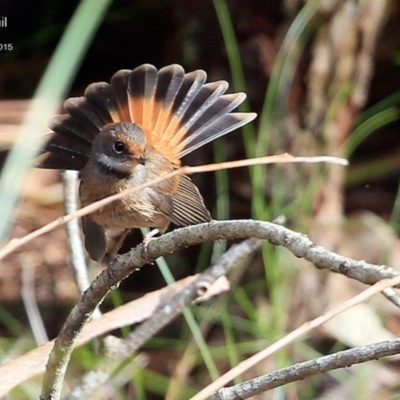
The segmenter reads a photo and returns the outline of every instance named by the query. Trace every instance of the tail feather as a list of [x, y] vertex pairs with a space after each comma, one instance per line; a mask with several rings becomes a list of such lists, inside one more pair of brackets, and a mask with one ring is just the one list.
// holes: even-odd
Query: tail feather
[[78, 136], [51, 135], [47, 141], [42, 151], [43, 153], [37, 159], [35, 164], [39, 167], [53, 169], [64, 169], [81, 170], [85, 165], [89, 158], [91, 144]]
[[102, 120], [105, 124], [114, 122], [116, 123], [121, 121], [118, 104], [114, 96], [111, 86], [108, 83], [102, 82], [90, 84], [85, 90], [84, 95], [87, 100], [91, 106], [98, 114]]
[[208, 109], [216, 102], [218, 98], [224, 94], [228, 87], [228, 83], [225, 81], [218, 81], [205, 84], [203, 86], [197, 95], [193, 97], [188, 108], [184, 114], [182, 115], [181, 122], [182, 129], [187, 129]]
[[92, 124], [87, 125], [83, 124], [78, 120], [74, 118], [68, 114], [63, 114], [55, 117], [50, 121], [49, 126], [52, 130], [58, 134], [63, 136], [72, 138], [76, 136], [81, 138], [91, 144], [95, 136], [98, 132], [98, 129]]
[[60, 154], [68, 154], [72, 156], [83, 157], [88, 158], [88, 154], [90, 151], [90, 146], [84, 141], [78, 137], [74, 137], [72, 140], [68, 138], [59, 135], [55, 135], [49, 139], [44, 148], [47, 151], [52, 152], [56, 152]]
[[[188, 95], [187, 100], [190, 101], [187, 108], [180, 118], [179, 123], [175, 131], [170, 132], [170, 136], [164, 138], [165, 140], [169, 140], [176, 149], [176, 153], [180, 155], [185, 148], [185, 142], [184, 140], [187, 135], [188, 131], [192, 126], [218, 99], [225, 92], [228, 87], [227, 81], [218, 81], [203, 85], [198, 93], [196, 93], [191, 99]], [[212, 113], [214, 113], [214, 108], [211, 109]]]
[[154, 94], [157, 82], [157, 70], [153, 65], [145, 64], [133, 70], [129, 75], [128, 86], [124, 88], [125, 92], [128, 90], [128, 105], [131, 121], [148, 128], [152, 125], [150, 120], [154, 103]]
[[165, 134], [165, 130], [173, 116], [172, 110], [176, 96], [180, 91], [184, 76], [184, 71], [182, 67], [176, 64], [169, 67], [162, 68], [159, 72], [157, 86], [155, 94], [155, 104], [154, 115], [152, 115], [152, 123], [150, 127], [156, 133], [158, 137], [153, 139], [155, 141], [162, 138]]
[[[133, 122], [141, 126], [146, 134], [148, 143], [153, 145], [160, 153], [172, 160], [177, 160], [205, 144], [238, 128], [253, 120], [257, 115], [253, 113], [232, 113], [247, 97], [244, 93], [225, 94], [229, 84], [225, 81], [206, 83], [206, 73], [202, 70], [186, 73], [180, 65], [174, 64], [158, 70], [150, 64], [145, 64], [133, 70], [120, 70], [112, 76], [110, 84], [103, 82], [95, 83], [88, 86], [83, 97], [70, 98], [63, 104], [67, 114], [58, 116], [51, 122], [51, 128], [54, 132], [44, 151], [61, 155], [65, 158], [71, 156], [70, 166], [74, 158], [79, 166], [89, 158], [91, 144], [98, 133], [106, 125], [113, 122]], [[47, 158], [49, 165], [57, 164], [49, 154]]]
[[211, 125], [204, 127], [204, 132], [200, 131], [196, 134], [189, 136], [184, 144], [185, 146], [183, 150], [179, 154], [180, 158], [190, 153], [208, 143], [230, 132], [243, 126], [256, 118], [256, 113], [229, 113], [219, 118]]
[[156, 103], [160, 103], [163, 109], [168, 109], [173, 103], [175, 99], [176, 95], [179, 91], [185, 74], [184, 69], [180, 65], [175, 64], [165, 67], [159, 70], [158, 74], [157, 85], [155, 93], [155, 99]]
[[216, 100], [214, 104], [204, 111], [202, 115], [200, 115], [187, 131], [186, 135], [187, 137], [195, 134], [199, 134], [199, 130], [204, 129], [222, 116], [227, 114], [233, 110], [245, 100], [246, 96], [244, 93], [234, 93], [232, 94], [227, 94], [223, 95]]
[[183, 79], [180, 89], [176, 94], [172, 108], [172, 115], [170, 121], [165, 130], [165, 137], [173, 137], [179, 126], [181, 117], [182, 117], [190, 105], [192, 100], [199, 92], [204, 84], [206, 80], [206, 74], [203, 70], [199, 70], [186, 74]]
[[132, 72], [131, 70], [120, 70], [113, 75], [111, 79], [111, 86], [114, 97], [118, 106], [118, 112], [121, 122], [131, 122], [130, 114], [129, 113], [129, 109], [127, 105], [128, 101], [127, 100], [127, 93], [128, 83], [129, 77]]
[[[211, 136], [211, 140], [217, 137], [209, 128], [243, 102], [246, 97], [245, 93], [234, 93], [220, 96], [215, 102], [209, 106], [209, 108], [204, 107], [203, 113], [198, 115], [184, 127], [176, 135], [176, 139], [180, 139], [180, 145], [181, 153], [183, 150], [187, 154], [194, 150], [189, 144], [193, 142], [198, 137], [200, 137], [199, 143], [201, 143], [202, 138], [207, 141], [208, 136]], [[175, 144], [179, 147], [179, 141]], [[226, 126], [222, 126], [222, 128], [227, 128]]]
[[84, 125], [94, 125], [93, 129], [98, 131], [110, 122], [110, 116], [107, 121], [107, 119], [103, 119], [97, 109], [92, 107], [89, 101], [84, 97], [77, 97], [68, 99], [64, 103], [64, 107], [67, 112], [73, 117]]
[[53, 169], [68, 170], [72, 170], [81, 171], [85, 166], [88, 159], [71, 157], [71, 155], [65, 154], [56, 154], [47, 152], [42, 154], [41, 154], [36, 158], [35, 163], [35, 167], [40, 168]]

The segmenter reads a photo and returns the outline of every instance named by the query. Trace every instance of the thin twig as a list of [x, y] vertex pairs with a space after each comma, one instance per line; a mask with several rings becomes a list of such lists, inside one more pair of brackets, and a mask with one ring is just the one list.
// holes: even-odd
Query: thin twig
[[243, 400], [289, 383], [298, 381], [317, 374], [331, 371], [336, 369], [343, 368], [388, 356], [400, 353], [400, 339], [396, 338], [364, 346], [357, 347], [307, 361], [295, 364], [289, 367], [278, 370], [266, 375], [261, 376], [241, 383], [232, 387], [222, 388], [211, 397], [214, 400]]
[[392, 279], [385, 279], [379, 282], [352, 298], [311, 321], [304, 323], [298, 328], [292, 331], [281, 339], [242, 362], [220, 377], [195, 395], [189, 400], [203, 400], [214, 394], [215, 391], [221, 388], [234, 379], [266, 358], [280, 349], [314, 329], [330, 320], [336, 316], [365, 301], [386, 288], [400, 284], [400, 275]]
[[31, 329], [36, 342], [39, 345], [48, 342], [48, 338], [36, 299], [34, 287], [35, 287], [34, 282], [35, 267], [33, 263], [30, 263], [26, 260], [24, 260], [22, 266], [22, 288], [21, 292], [23, 301], [28, 318]]
[[387, 299], [388, 300], [397, 307], [400, 308], [400, 297], [396, 290], [392, 288], [387, 288], [382, 292], [383, 294]]
[[[78, 220], [76, 219], [67, 222], [66, 227], [68, 241], [71, 257], [71, 261], [74, 272], [74, 277], [80, 293], [84, 292], [90, 284], [90, 281], [87, 272], [87, 264], [86, 264], [84, 248], [81, 236], [81, 232]], [[62, 173], [63, 184], [64, 206], [66, 215], [76, 212], [78, 208], [77, 204], [78, 202], [78, 171], [69, 171], [67, 170]]]
[[324, 156], [316, 157], [294, 157], [285, 153], [286, 154], [234, 161], [193, 167], [186, 166], [141, 185], [131, 188], [119, 193], [93, 203], [77, 211], [65, 216], [63, 216], [21, 238], [15, 238], [10, 241], [0, 249], [0, 260], [13, 251], [37, 237], [49, 232], [57, 227], [75, 219], [91, 213], [99, 209], [112, 202], [120, 199], [131, 193], [139, 191], [149, 186], [152, 186], [174, 176], [183, 174], [188, 175], [205, 172], [264, 164], [281, 163], [327, 163], [336, 164], [344, 166], [348, 164], [347, 160], [341, 158]]

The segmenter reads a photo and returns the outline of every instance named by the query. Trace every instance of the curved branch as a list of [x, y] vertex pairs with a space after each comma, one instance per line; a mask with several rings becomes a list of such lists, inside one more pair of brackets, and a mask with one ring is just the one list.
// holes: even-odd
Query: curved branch
[[284, 246], [296, 256], [305, 258], [319, 268], [343, 274], [366, 284], [372, 284], [382, 279], [395, 277], [400, 273], [387, 266], [379, 266], [341, 256], [313, 243], [307, 236], [290, 230], [282, 226], [273, 223], [250, 220], [237, 220], [233, 221], [214, 221], [210, 223], [178, 229], [151, 241], [145, 251], [141, 244], [125, 255], [121, 256], [108, 268], [99, 275], [82, 297], [78, 304], [73, 308], [56, 341], [48, 362], [44, 379], [41, 400], [59, 399], [65, 372], [77, 337], [82, 328], [91, 316], [94, 309], [99, 305], [110, 290], [137, 269], [161, 256], [177, 251], [181, 248], [201, 243], [210, 240], [255, 238], [267, 240], [272, 244]]
[[104, 358], [99, 361], [97, 369], [89, 371], [73, 389], [67, 397], [68, 400], [88, 398], [106, 382], [113, 375], [114, 371], [146, 342], [157, 333], [161, 329], [182, 313], [183, 309], [194, 302], [196, 303], [205, 300], [213, 295], [210, 290], [217, 280], [224, 277], [235, 265], [242, 262], [261, 246], [262, 240], [252, 238], [244, 241], [237, 245], [233, 245], [215, 264], [208, 268], [194, 279], [177, 292], [168, 296], [164, 296], [157, 309], [132, 332], [126, 337], [122, 339], [112, 338], [112, 352], [108, 352]]

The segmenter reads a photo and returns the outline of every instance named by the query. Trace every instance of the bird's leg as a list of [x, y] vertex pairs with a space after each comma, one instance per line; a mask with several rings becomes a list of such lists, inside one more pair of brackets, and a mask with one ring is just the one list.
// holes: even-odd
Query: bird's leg
[[109, 263], [112, 264], [115, 260], [117, 258], [119, 249], [120, 249], [123, 244], [124, 241], [128, 235], [130, 231], [130, 229], [126, 228], [122, 233], [119, 238], [115, 245], [110, 253], [109, 259]]
[[159, 233], [160, 233], [160, 230], [156, 228], [152, 230], [151, 231], [144, 235], [143, 240], [143, 244], [146, 249], [148, 245], [148, 244], [152, 239], [153, 237]]
[[147, 254], [147, 247], [150, 242], [156, 234], [160, 233], [160, 230], [156, 228], [155, 228], [144, 235], [143, 238], [142, 244], [143, 246], [142, 251], [142, 255], [145, 254]]

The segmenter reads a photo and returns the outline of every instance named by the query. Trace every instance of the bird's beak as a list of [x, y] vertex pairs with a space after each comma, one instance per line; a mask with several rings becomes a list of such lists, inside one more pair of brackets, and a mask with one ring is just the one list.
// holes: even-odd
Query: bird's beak
[[144, 166], [146, 164], [146, 160], [144, 156], [145, 155], [142, 155], [138, 157], [135, 157], [135, 160], [140, 164]]

